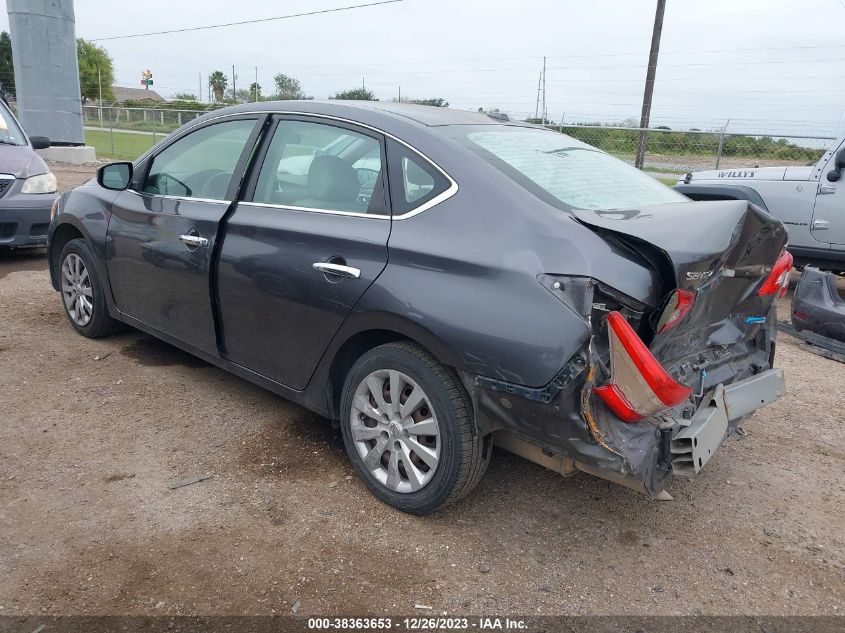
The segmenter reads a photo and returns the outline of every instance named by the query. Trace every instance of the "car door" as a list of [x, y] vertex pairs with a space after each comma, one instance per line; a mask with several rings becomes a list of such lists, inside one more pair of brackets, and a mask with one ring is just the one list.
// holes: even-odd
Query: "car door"
[[[837, 153], [834, 150], [826, 166], [822, 169], [818, 192], [814, 208], [811, 228], [813, 237], [818, 241], [830, 243], [833, 250], [845, 250], [845, 178], [835, 182], [828, 181], [826, 176], [830, 171], [834, 170]], [[844, 145], [839, 148], [841, 150]]]
[[255, 157], [242, 200], [226, 220], [217, 277], [222, 353], [228, 359], [294, 389], [304, 389], [325, 350], [356, 302], [385, 267], [391, 222], [386, 199], [384, 138], [371, 130], [331, 119], [294, 116], [275, 116], [271, 130]]
[[202, 126], [169, 143], [140, 165], [132, 186], [115, 199], [108, 227], [107, 269], [114, 301], [120, 311], [168, 335], [208, 353], [217, 354], [215, 325], [210, 296], [209, 274], [220, 222], [230, 205], [260, 128], [261, 115], [228, 118]]

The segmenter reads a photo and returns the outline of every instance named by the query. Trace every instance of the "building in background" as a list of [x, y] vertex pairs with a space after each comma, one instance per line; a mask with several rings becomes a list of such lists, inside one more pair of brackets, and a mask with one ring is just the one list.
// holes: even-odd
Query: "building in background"
[[153, 90], [141, 88], [134, 88], [112, 85], [111, 89], [114, 95], [115, 102], [120, 103], [128, 101], [149, 101], [151, 106], [152, 105], [166, 101], [163, 97]]

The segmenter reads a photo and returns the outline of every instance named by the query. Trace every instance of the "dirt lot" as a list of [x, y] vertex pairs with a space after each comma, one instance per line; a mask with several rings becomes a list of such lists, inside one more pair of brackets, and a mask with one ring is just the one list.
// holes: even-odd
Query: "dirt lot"
[[[97, 341], [80, 338], [70, 328], [48, 280], [43, 251], [0, 254], [0, 614], [191, 614], [290, 613], [297, 603], [298, 614], [429, 614], [433, 613], [568, 614], [840, 614], [845, 610], [844, 435], [845, 365], [802, 351], [793, 339], [781, 337], [778, 363], [787, 370], [789, 394], [746, 422], [747, 438], [726, 444], [698, 480], [672, 482], [673, 502], [655, 502], [585, 474], [566, 479], [499, 450], [477, 492], [460, 504], [427, 519], [402, 515], [377, 502], [353, 476], [339, 437], [323, 419], [136, 331]], [[86, 177], [85, 170], [56, 169], [64, 188]], [[168, 482], [202, 473], [211, 478], [170, 491]]]

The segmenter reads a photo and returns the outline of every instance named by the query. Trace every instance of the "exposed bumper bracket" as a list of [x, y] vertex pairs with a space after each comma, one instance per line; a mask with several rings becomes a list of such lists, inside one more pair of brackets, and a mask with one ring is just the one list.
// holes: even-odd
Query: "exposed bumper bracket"
[[772, 369], [725, 387], [721, 385], [717, 386], [710, 401], [701, 406], [691, 420], [677, 420], [687, 425], [670, 441], [670, 451], [673, 456], [672, 464], [673, 472], [677, 475], [691, 476], [697, 474], [715, 453], [725, 438], [727, 432], [729, 421], [734, 421], [774, 401], [785, 393], [785, 384], [782, 369]]

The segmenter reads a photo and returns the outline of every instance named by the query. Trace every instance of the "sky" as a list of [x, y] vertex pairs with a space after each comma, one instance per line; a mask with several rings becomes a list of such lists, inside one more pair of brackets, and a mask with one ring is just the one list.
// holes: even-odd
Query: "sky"
[[[116, 84], [139, 88], [141, 72], [148, 67], [153, 73], [155, 90], [167, 97], [179, 92], [206, 93], [207, 74], [219, 68], [231, 81], [233, 64], [238, 87], [246, 87], [257, 78], [265, 93], [272, 93], [273, 75], [281, 72], [299, 79], [306, 94], [322, 100], [338, 91], [364, 85], [383, 101], [397, 98], [401, 86], [402, 98], [441, 97], [460, 109], [496, 108], [522, 118], [535, 115], [540, 71], [546, 56], [546, 110], [553, 121], [618, 123], [639, 118], [656, 2], [652, 0], [519, 0], [404, 0], [395, 3], [333, 13], [184, 33], [100, 41], [115, 62]], [[652, 124], [681, 128], [721, 129], [730, 119], [729, 130], [835, 136], [845, 129], [845, 0], [667, 0], [653, 102]], [[255, 0], [145, 0], [141, 3], [119, 3], [112, 0], [75, 0], [76, 36], [92, 39], [277, 16], [365, 3], [373, 0], [289, 0], [281, 3]], [[8, 29], [5, 0], [0, 0], [0, 29]]]

